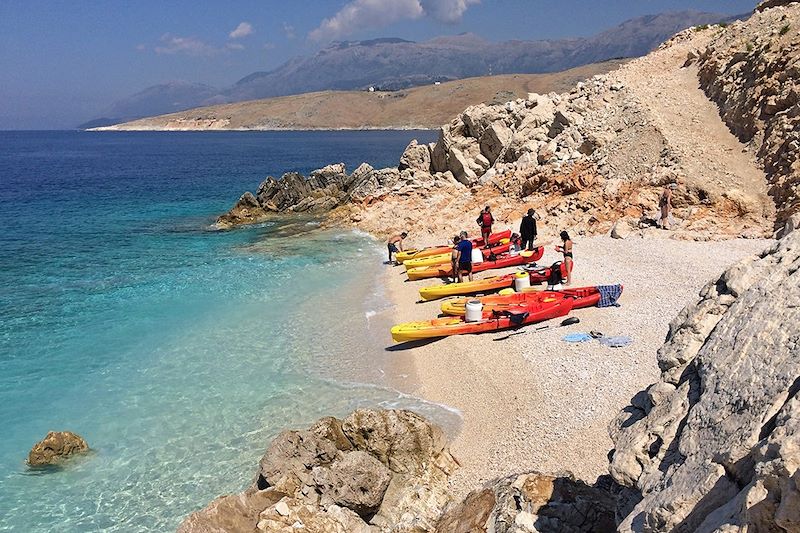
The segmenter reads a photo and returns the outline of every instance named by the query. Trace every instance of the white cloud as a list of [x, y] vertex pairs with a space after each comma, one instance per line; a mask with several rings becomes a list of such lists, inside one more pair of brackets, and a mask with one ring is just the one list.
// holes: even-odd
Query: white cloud
[[430, 17], [440, 22], [454, 24], [460, 21], [464, 13], [470, 5], [479, 4], [481, 0], [351, 0], [331, 18], [324, 19], [319, 27], [309, 33], [309, 38], [316, 41], [333, 40], [366, 29], [379, 28], [401, 20], [412, 20], [424, 17]]
[[200, 40], [193, 37], [183, 37], [177, 36], [167, 33], [160, 38], [161, 45], [156, 46], [154, 49], [157, 54], [184, 54], [194, 56], [207, 56], [215, 54], [218, 50], [214, 47]]
[[244, 50], [245, 46], [239, 43], [234, 43], [230, 42], [225, 45], [226, 49], [231, 50]]
[[282, 25], [285, 36], [288, 39], [294, 39], [296, 35], [295, 34], [295, 28], [291, 25], [286, 22], [283, 22]]
[[460, 21], [464, 13], [470, 5], [479, 4], [481, 0], [420, 0], [421, 5], [426, 14], [439, 21], [450, 24], [454, 24]]
[[318, 41], [333, 40], [353, 33], [359, 30], [382, 27], [397, 21], [407, 19], [417, 19], [423, 15], [423, 10], [418, 0], [352, 0], [331, 18], [323, 20], [319, 27], [309, 33], [309, 37], [313, 40]]
[[249, 35], [253, 32], [253, 28], [251, 24], [247, 22], [241, 22], [234, 30], [229, 33], [229, 37], [232, 39], [238, 39]]

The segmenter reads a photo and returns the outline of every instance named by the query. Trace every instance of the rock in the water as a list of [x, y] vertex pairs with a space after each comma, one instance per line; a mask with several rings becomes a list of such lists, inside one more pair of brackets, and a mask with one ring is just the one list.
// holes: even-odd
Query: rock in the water
[[615, 496], [605, 489], [587, 485], [568, 474], [561, 476], [553, 476], [534, 472], [503, 478], [469, 494], [460, 504], [449, 507], [437, 523], [435, 533], [485, 533], [502, 531], [513, 532], [565, 533], [603, 533], [615, 531]]
[[73, 455], [83, 453], [88, 451], [89, 447], [85, 440], [77, 434], [68, 431], [62, 432], [57, 432], [49, 431], [45, 438], [33, 446], [28, 455], [27, 463], [31, 466], [41, 466], [57, 464], [67, 458]]
[[798, 481], [800, 477], [800, 356], [800, 232], [792, 232], [759, 257], [737, 264], [703, 289], [700, 301], [685, 308], [671, 325], [666, 343], [657, 354], [662, 380], [649, 388], [643, 401], [636, 402], [615, 420], [610, 430], [616, 446], [609, 471], [618, 482], [639, 492], [641, 499], [620, 525], [620, 531], [721, 531], [734, 524], [737, 531], [797, 531], [800, 526]]

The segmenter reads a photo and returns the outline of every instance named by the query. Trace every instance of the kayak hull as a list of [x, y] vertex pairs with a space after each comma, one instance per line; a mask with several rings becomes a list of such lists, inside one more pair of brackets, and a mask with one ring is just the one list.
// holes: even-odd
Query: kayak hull
[[[518, 315], [516, 319], [508, 314], [498, 315], [486, 314], [482, 320], [475, 322], [466, 322], [464, 317], [449, 317], [433, 319], [428, 321], [411, 322], [394, 326], [391, 330], [392, 337], [395, 342], [403, 342], [443, 337], [454, 335], [492, 332], [519, 327], [563, 316], [569, 313], [572, 308], [573, 300], [568, 297], [561, 295], [552, 298], [548, 301], [542, 301], [531, 303], [526, 306], [520, 306]], [[526, 317], [520, 313], [529, 313]]]
[[[452, 255], [452, 248], [447, 248], [446, 252], [426, 257], [406, 260], [403, 264], [408, 272], [411, 269], [450, 264]], [[509, 251], [509, 243], [503, 238], [501, 242], [487, 249], [482, 249], [484, 258], [488, 258], [492, 254], [500, 254]]]
[[[488, 270], [522, 265], [532, 263], [540, 259], [544, 252], [543, 247], [538, 247], [528, 256], [520, 254], [513, 256], [506, 254], [502, 255], [496, 261], [486, 261], [472, 265], [472, 272], [476, 273]], [[453, 277], [453, 270], [451, 264], [444, 264], [418, 268], [412, 268], [407, 271], [408, 279], [412, 281], [437, 277]]]
[[[440, 246], [438, 247], [431, 247], [420, 249], [415, 249], [398, 252], [395, 256], [396, 261], [400, 263], [404, 263], [409, 260], [428, 257], [434, 255], [445, 253], [450, 253], [451, 246]], [[511, 230], [506, 230], [501, 232], [491, 234], [489, 238], [489, 244], [499, 244], [502, 239], [510, 239], [511, 235]], [[482, 238], [473, 239], [473, 246], [480, 247], [484, 246], [484, 242]]]
[[465, 315], [466, 304], [469, 300], [476, 299], [482, 302], [484, 313], [490, 313], [494, 311], [513, 311], [529, 303], [550, 297], [555, 294], [564, 295], [573, 299], [573, 309], [585, 308], [595, 306], [599, 303], [601, 295], [597, 287], [582, 287], [553, 291], [524, 292], [507, 295], [493, 295], [476, 298], [468, 298], [446, 301], [441, 304], [442, 313], [452, 316], [461, 316]]
[[500, 276], [494, 276], [487, 278], [470, 282], [443, 284], [423, 288], [419, 290], [420, 297], [424, 300], [428, 301], [450, 296], [464, 295], [497, 290], [513, 286], [514, 274], [508, 274]]

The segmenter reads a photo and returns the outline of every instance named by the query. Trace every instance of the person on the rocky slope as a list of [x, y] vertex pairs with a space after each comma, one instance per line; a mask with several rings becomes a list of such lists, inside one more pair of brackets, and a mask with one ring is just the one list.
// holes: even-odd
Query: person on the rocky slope
[[460, 235], [460, 240], [456, 246], [457, 254], [457, 279], [459, 283], [463, 281], [463, 274], [467, 272], [469, 281], [473, 281], [472, 268], [472, 251], [473, 247], [472, 243], [469, 239], [466, 231], [462, 231]]
[[659, 200], [660, 215], [659, 226], [663, 229], [669, 229], [669, 217], [670, 219], [672, 205], [671, 205], [673, 190], [676, 187], [674, 183], [664, 187]]
[[484, 241], [484, 247], [489, 249], [489, 237], [492, 231], [492, 225], [494, 221], [493, 217], [490, 211], [490, 206], [487, 205], [481, 212], [476, 220], [481, 229], [481, 234]]
[[560, 236], [563, 242], [563, 245], [556, 246], [556, 251], [563, 253], [563, 260], [567, 276], [566, 285], [570, 285], [573, 266], [573, 243], [567, 231], [561, 231]]
[[389, 256], [389, 263], [393, 262], [392, 261], [392, 254], [401, 251], [403, 251], [403, 240], [407, 237], [408, 233], [407, 232], [403, 232], [398, 235], [394, 235], [389, 239], [387, 244]]
[[536, 220], [539, 218], [534, 209], [530, 208], [522, 219], [520, 227], [520, 233], [522, 241], [522, 247], [526, 250], [533, 250], [534, 246], [534, 242], [537, 236], [537, 229]]

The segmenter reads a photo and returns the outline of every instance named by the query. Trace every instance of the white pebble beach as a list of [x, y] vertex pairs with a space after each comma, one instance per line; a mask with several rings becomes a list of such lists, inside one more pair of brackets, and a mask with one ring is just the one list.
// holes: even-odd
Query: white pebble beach
[[[495, 340], [505, 333], [453, 336], [421, 346], [392, 352], [390, 375], [396, 376], [394, 385], [404, 392], [457, 409], [463, 418], [463, 425], [450, 446], [461, 467], [451, 478], [451, 486], [457, 497], [498, 476], [525, 471], [560, 472], [565, 470], [590, 483], [607, 472], [608, 454], [613, 446], [606, 430], [610, 421], [629, 403], [632, 396], [657, 380], [659, 373], [655, 353], [665, 339], [670, 321], [687, 305], [693, 303], [702, 287], [731, 265], [768, 247], [774, 241], [741, 239], [713, 242], [699, 242], [632, 236], [622, 241], [604, 237], [575, 237], [573, 287], [620, 283], [625, 286], [619, 307], [579, 309], [570, 314], [581, 319], [579, 324], [536, 331], [530, 325], [506, 340]], [[394, 305], [394, 323], [433, 318], [439, 313], [440, 301], [419, 303], [418, 288], [442, 282], [438, 279], [406, 283], [400, 267], [387, 267], [386, 283]], [[634, 343], [622, 348], [608, 348], [595, 341], [575, 344], [562, 341], [564, 334], [594, 330], [607, 335], [630, 336]], [[554, 249], [555, 242], [548, 242], [541, 266], [561, 259]], [[504, 271], [477, 273], [476, 279]], [[548, 322], [557, 327], [561, 318]]]

